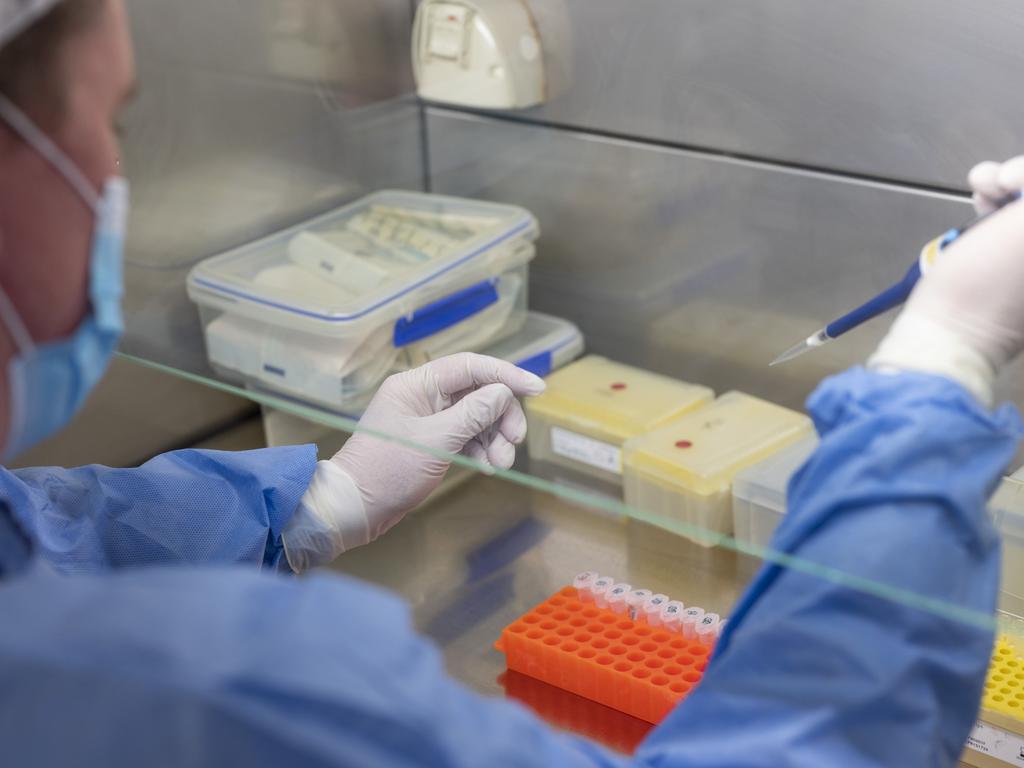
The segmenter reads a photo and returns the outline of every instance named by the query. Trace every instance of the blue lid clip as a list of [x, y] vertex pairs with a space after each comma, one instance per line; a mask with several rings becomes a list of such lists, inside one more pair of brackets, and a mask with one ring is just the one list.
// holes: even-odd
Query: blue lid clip
[[416, 310], [408, 316], [400, 319], [394, 325], [393, 342], [395, 347], [400, 348], [422, 340], [453, 326], [471, 317], [498, 302], [497, 279], [483, 281]]

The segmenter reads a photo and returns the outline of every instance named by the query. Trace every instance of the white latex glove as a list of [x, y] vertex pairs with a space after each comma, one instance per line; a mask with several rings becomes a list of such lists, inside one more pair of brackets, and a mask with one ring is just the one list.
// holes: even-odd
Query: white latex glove
[[[448, 455], [461, 453], [488, 468], [508, 469], [513, 465], [515, 449], [526, 437], [526, 418], [517, 397], [538, 395], [546, 389], [542, 379], [509, 363], [480, 355], [465, 353], [437, 360], [413, 370], [392, 376], [384, 382], [360, 421], [360, 429], [401, 439]], [[448, 459], [375, 436], [359, 430], [330, 461], [319, 461], [313, 480], [299, 508], [282, 534], [289, 563], [296, 572], [332, 560], [343, 552], [373, 540], [396, 524], [438, 486], [452, 463]]]
[[[877, 370], [914, 370], [940, 374], [961, 383], [986, 405], [992, 405], [994, 379], [1000, 369], [1024, 349], [1024, 202], [1012, 203], [966, 233], [945, 250], [929, 273], [921, 279], [899, 317], [869, 364]], [[1015, 158], [1004, 164], [981, 163], [968, 176], [979, 212], [992, 211], [994, 201], [1024, 187], [1024, 157]]]

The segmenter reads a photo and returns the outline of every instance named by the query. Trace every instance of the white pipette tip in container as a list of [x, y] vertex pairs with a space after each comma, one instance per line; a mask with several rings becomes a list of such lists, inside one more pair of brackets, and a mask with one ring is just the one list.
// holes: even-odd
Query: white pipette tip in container
[[688, 639], [696, 639], [696, 625], [705, 614], [704, 608], [696, 607], [690, 607], [683, 610], [682, 621], [682, 634]]
[[597, 606], [601, 608], [607, 607], [607, 592], [614, 586], [615, 582], [613, 577], [601, 576], [593, 582], [590, 588], [590, 592]]
[[607, 592], [608, 608], [614, 612], [620, 614], [625, 614], [627, 610], [626, 598], [632, 589], [631, 585], [627, 583], [617, 583]]
[[681, 619], [686, 606], [680, 601], [668, 601], [662, 608], [660, 616], [661, 625], [671, 632], [681, 632]]
[[594, 582], [599, 579], [599, 574], [594, 571], [585, 571], [574, 576], [573, 585], [577, 590], [580, 600], [585, 602], [592, 601], [594, 598], [591, 588]]
[[640, 617], [650, 625], [656, 627], [661, 625], [661, 612], [663, 608], [669, 601], [669, 596], [662, 594], [656, 594], [647, 598], [641, 607], [640, 613]]
[[718, 614], [712, 613], [707, 613], [695, 624], [695, 634], [697, 641], [706, 646], [712, 646], [717, 638], [718, 627], [720, 622], [720, 618]]
[[653, 594], [652, 590], [639, 588], [641, 589], [634, 589], [628, 593], [626, 599], [627, 611], [630, 618], [635, 621], [640, 618], [642, 607], [648, 598], [650, 598]]

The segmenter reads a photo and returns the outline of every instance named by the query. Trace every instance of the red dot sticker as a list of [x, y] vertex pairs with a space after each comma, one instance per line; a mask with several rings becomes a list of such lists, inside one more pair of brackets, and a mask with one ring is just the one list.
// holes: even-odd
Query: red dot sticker
[[693, 443], [688, 440], [680, 440], [675, 443], [675, 447], [682, 449], [687, 449], [692, 447]]
[[627, 389], [627, 384], [622, 382], [618, 382], [611, 384], [611, 390], [619, 391]]

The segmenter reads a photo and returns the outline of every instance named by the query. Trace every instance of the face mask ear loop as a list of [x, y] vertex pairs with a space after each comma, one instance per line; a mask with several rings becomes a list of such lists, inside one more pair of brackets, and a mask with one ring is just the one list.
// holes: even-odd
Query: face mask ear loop
[[23, 323], [17, 311], [4, 290], [0, 287], [0, 321], [4, 325], [14, 341], [19, 353], [26, 357], [30, 356], [35, 349], [35, 344]]
[[100, 196], [79, 169], [55, 143], [42, 131], [17, 107], [4, 95], [0, 93], [0, 116], [17, 135], [52, 165], [67, 181], [94, 213], [98, 213]]

